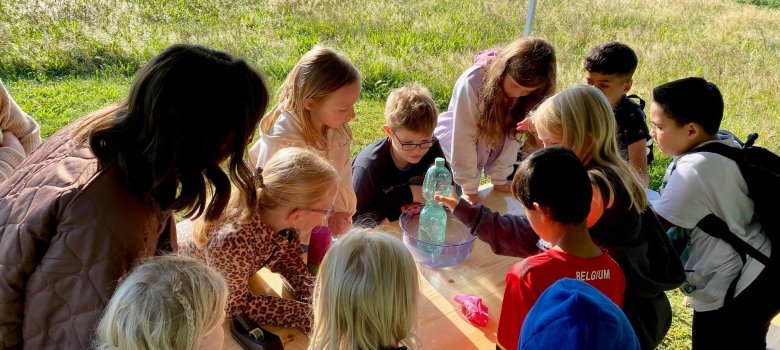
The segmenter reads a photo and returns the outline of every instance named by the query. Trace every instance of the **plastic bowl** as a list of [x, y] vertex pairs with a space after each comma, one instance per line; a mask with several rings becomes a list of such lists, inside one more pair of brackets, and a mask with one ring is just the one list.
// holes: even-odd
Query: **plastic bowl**
[[418, 263], [433, 268], [439, 268], [453, 266], [465, 261], [470, 256], [476, 236], [472, 235], [469, 229], [449, 211], [447, 211], [448, 218], [446, 231], [446, 235], [444, 244], [436, 244], [428, 242], [418, 236], [418, 228], [420, 211], [423, 205], [404, 212], [400, 217], [400, 226], [403, 232], [403, 242]]

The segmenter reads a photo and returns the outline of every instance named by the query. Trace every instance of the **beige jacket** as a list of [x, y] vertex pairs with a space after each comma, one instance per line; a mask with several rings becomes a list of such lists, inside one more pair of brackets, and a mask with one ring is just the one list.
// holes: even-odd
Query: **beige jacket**
[[[38, 147], [41, 143], [40, 133], [38, 124], [28, 115], [22, 111], [10, 95], [0, 80], [0, 183], [4, 182], [19, 165], [25, 157]], [[2, 147], [4, 141], [2, 132], [11, 132], [18, 138], [24, 150], [24, 154], [10, 147]]]
[[[281, 148], [294, 146], [301, 147], [307, 147], [303, 134], [302, 120], [290, 112], [283, 111], [268, 134], [260, 130], [260, 139], [250, 148], [250, 163], [261, 169], [271, 157]], [[336, 168], [340, 177], [340, 183], [335, 204], [335, 212], [347, 212], [351, 218], [356, 211], [356, 196], [352, 187], [351, 153], [350, 154], [351, 137], [343, 130], [337, 130], [329, 128], [326, 135], [327, 145], [326, 156]]]

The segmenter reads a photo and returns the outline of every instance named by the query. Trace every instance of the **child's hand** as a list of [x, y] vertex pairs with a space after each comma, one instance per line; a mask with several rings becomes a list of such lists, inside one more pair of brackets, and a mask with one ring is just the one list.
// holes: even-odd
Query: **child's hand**
[[13, 133], [7, 131], [3, 131], [2, 134], [3, 138], [2, 139], [2, 143], [0, 143], [0, 147], [8, 147], [17, 151], [26, 156], [24, 149], [19, 140]]
[[457, 199], [439, 195], [435, 195], [434, 198], [436, 201], [445, 206], [446, 206], [452, 210], [457, 206], [458, 201]]
[[330, 229], [333, 237], [339, 237], [345, 232], [351, 228], [352, 224], [352, 218], [348, 213], [344, 212], [334, 212], [328, 219], [328, 226]]
[[533, 118], [529, 116], [517, 123], [516, 128], [517, 131], [526, 132], [528, 132], [532, 134], [535, 134], [535, 129], [533, 121]]
[[464, 193], [461, 197], [466, 200], [469, 204], [474, 205], [480, 202], [481, 200], [478, 193], [472, 194], [466, 194]]
[[493, 188], [498, 191], [505, 192], [511, 192], [511, 184], [509, 183], [505, 183], [507, 184], [499, 185], [493, 185]]
[[422, 193], [422, 186], [420, 185], [409, 185], [412, 195], [413, 199], [412, 197], [413, 202], [420, 203], [425, 203], [426, 201]]

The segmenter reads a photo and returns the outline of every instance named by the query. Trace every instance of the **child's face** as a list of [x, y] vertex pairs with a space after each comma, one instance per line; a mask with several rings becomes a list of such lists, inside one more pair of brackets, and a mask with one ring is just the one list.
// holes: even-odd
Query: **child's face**
[[552, 146], [561, 145], [562, 139], [560, 135], [554, 135], [542, 129], [537, 129], [537, 137], [542, 143], [544, 147], [548, 147]]
[[308, 244], [311, 234], [312, 229], [316, 226], [321, 225], [327, 226], [327, 219], [332, 212], [333, 206], [337, 192], [335, 188], [327, 194], [322, 199], [310, 208], [299, 208], [295, 210], [297, 216], [292, 224], [296, 228], [300, 231], [300, 241], [304, 244]]
[[385, 126], [385, 132], [391, 140], [392, 147], [392, 151], [395, 157], [399, 158], [405, 162], [412, 164], [417, 164], [428, 151], [432, 145], [433, 139], [433, 135], [407, 130], [409, 129], [401, 128], [393, 132], [388, 126]]
[[668, 117], [660, 105], [655, 102], [651, 102], [649, 112], [651, 123], [651, 135], [663, 153], [672, 156], [676, 156], [686, 152], [698, 144], [695, 136], [696, 132], [690, 122], [688, 125], [680, 125], [674, 120]]
[[513, 98], [527, 96], [534, 92], [539, 87], [528, 87], [521, 85], [514, 80], [508, 73], [503, 80], [502, 85], [504, 92], [508, 97]]
[[355, 118], [354, 105], [358, 102], [361, 88], [359, 81], [344, 86], [321, 98], [313, 99], [306, 101], [304, 106], [310, 113], [314, 123], [336, 129], [344, 127], [348, 122]]
[[621, 99], [632, 87], [632, 80], [625, 81], [617, 75], [586, 71], [586, 83], [597, 88], [606, 96], [613, 109], [616, 108]]
[[[224, 331], [223, 326], [221, 321], [211, 332], [201, 338], [199, 344], [196, 343], [195, 350], [219, 350], [223, 348], [224, 338]], [[223, 321], [226, 317], [226, 314], [224, 310], [221, 313], [221, 318]]]

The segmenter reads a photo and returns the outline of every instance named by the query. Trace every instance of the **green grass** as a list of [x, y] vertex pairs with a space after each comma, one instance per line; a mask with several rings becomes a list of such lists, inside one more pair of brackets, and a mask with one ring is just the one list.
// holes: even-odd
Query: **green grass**
[[780, 0], [737, 0], [737, 2], [742, 3], [749, 4], [771, 8], [780, 9]]
[[[17, 0], [0, 2], [0, 75], [19, 104], [42, 124], [44, 138], [71, 121], [103, 105], [123, 99], [134, 72], [163, 48], [175, 42], [198, 43], [222, 49], [244, 57], [261, 70], [274, 90], [300, 56], [316, 43], [328, 45], [348, 55], [364, 76], [362, 97], [357, 107], [358, 117], [352, 124], [355, 141], [353, 153], [381, 136], [383, 101], [390, 89], [415, 80], [429, 87], [440, 109], [446, 108], [454, 81], [479, 50], [504, 44], [522, 35], [526, 1], [423, 0], [417, 1], [379, 0], [352, 1], [244, 0], [173, 0], [164, 2], [149, 0]], [[724, 94], [727, 114], [722, 126], [742, 137], [753, 130], [762, 133], [758, 143], [780, 153], [780, 70], [775, 69], [780, 55], [780, 13], [777, 0], [708, 0], [550, 0], [538, 3], [533, 35], [549, 39], [557, 48], [560, 89], [583, 80], [582, 59], [587, 50], [601, 42], [618, 39], [635, 48], [641, 60], [634, 78], [634, 92], [648, 100], [653, 87], [670, 80], [690, 76], [702, 76], [716, 83]], [[690, 347], [690, 317], [676, 318], [664, 348], [673, 349]], [[651, 171], [651, 188], [659, 186], [668, 158], [658, 153]], [[689, 310], [675, 309], [677, 315], [689, 315]]]

